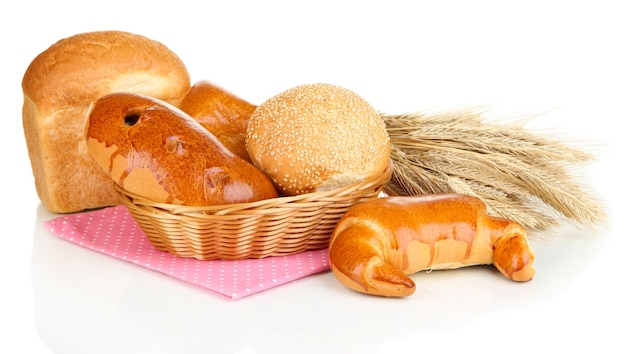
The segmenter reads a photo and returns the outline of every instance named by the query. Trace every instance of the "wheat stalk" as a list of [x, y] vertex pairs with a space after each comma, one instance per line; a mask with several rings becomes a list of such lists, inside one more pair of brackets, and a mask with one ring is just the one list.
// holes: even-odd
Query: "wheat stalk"
[[428, 114], [415, 113], [398, 115], [382, 114], [391, 140], [391, 157], [394, 162], [394, 172], [391, 180], [386, 187], [386, 192], [391, 195], [416, 195], [446, 193], [461, 193], [479, 197], [486, 203], [491, 214], [517, 221], [531, 231], [542, 231], [557, 226], [564, 220], [590, 226], [600, 223], [606, 218], [602, 206], [572, 174], [572, 167], [593, 160], [593, 155], [537, 133], [524, 129], [522, 122], [488, 123], [480, 112], [473, 110]]

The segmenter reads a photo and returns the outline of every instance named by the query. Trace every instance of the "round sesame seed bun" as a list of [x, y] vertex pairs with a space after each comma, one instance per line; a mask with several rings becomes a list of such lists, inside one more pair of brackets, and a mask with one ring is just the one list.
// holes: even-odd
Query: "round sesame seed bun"
[[259, 105], [249, 120], [246, 137], [246, 147], [253, 163], [270, 177], [279, 191], [286, 195], [295, 195], [319, 191], [331, 190], [381, 174], [387, 168], [390, 158], [390, 141], [384, 122], [376, 110], [360, 96], [350, 90], [330, 84], [317, 83], [298, 86], [287, 90], [271, 98]]

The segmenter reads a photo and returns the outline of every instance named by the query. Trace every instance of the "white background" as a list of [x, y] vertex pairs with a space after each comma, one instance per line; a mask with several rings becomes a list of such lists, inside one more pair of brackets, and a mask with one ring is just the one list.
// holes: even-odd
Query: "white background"
[[[623, 216], [623, 132], [626, 73], [624, 49], [625, 14], [619, 1], [384, 1], [291, 1], [152, 1], [139, 4], [129, 0], [99, 2], [23, 1], [3, 6], [0, 16], [2, 55], [0, 69], [3, 119], [2, 222], [0, 269], [0, 352], [29, 353], [258, 353], [337, 352], [384, 353], [410, 348], [414, 350], [525, 352], [538, 350], [624, 352], [624, 322], [623, 257], [625, 238], [617, 223]], [[193, 81], [209, 79], [255, 104], [291, 86], [311, 82], [334, 83], [355, 90], [382, 112], [397, 113], [478, 106], [489, 107], [494, 118], [522, 117], [539, 114], [527, 126], [546, 129], [557, 138], [573, 138], [598, 155], [598, 160], [581, 171], [584, 179], [605, 202], [611, 216], [607, 229], [563, 232], [563, 240], [535, 245], [537, 276], [530, 284], [512, 284], [487, 268], [416, 274], [417, 293], [409, 299], [391, 300], [361, 296], [338, 285], [330, 273], [319, 274], [233, 303], [157, 274], [85, 250], [52, 237], [41, 229], [41, 222], [53, 216], [42, 210], [36, 194], [21, 125], [21, 79], [30, 61], [57, 40], [80, 32], [111, 29], [131, 31], [162, 42], [184, 59]]]

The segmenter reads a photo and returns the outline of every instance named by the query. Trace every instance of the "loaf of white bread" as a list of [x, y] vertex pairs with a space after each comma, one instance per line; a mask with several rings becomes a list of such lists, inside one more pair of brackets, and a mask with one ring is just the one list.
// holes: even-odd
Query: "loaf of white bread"
[[113, 181], [88, 154], [83, 133], [88, 110], [92, 102], [105, 95], [116, 92], [130, 92], [150, 96], [174, 105], [178, 105], [190, 88], [190, 77], [182, 60], [162, 43], [136, 34], [117, 31], [99, 31], [79, 34], [63, 39], [52, 45], [36, 57], [26, 70], [22, 83], [24, 97], [23, 110], [23, 127], [36, 188], [42, 204], [51, 212], [66, 213], [119, 204], [119, 198], [114, 190]]

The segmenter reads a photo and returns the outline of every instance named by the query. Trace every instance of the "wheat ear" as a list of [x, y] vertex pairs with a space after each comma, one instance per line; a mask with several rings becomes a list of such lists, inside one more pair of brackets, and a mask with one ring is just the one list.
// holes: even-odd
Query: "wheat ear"
[[464, 110], [463, 111], [427, 114], [413, 113], [400, 115], [382, 114], [391, 140], [391, 157], [394, 163], [394, 172], [391, 180], [386, 187], [386, 192], [391, 195], [417, 195], [443, 193], [461, 193], [477, 196], [487, 204], [490, 213], [516, 221], [531, 231], [542, 231], [558, 225], [564, 220], [586, 225], [594, 225], [602, 222], [605, 217], [603, 208], [582, 183], [574, 178], [572, 167], [594, 160], [593, 155], [541, 134], [524, 129], [522, 122], [488, 123], [479, 111]]

